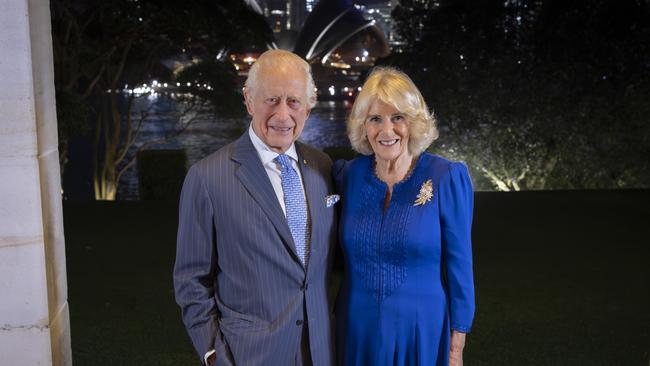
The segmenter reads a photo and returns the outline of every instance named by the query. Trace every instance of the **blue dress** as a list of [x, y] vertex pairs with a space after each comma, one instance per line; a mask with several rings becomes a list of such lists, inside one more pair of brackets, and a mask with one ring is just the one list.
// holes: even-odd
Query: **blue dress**
[[[376, 366], [389, 365], [448, 365], [451, 328], [465, 333], [470, 331], [474, 313], [474, 295], [471, 246], [471, 227], [473, 204], [473, 192], [466, 166], [428, 153], [420, 155], [412, 172], [405, 180], [395, 185], [389, 206], [384, 211], [384, 203], [387, 187], [374, 173], [374, 156], [362, 156], [349, 162], [337, 161], [333, 168], [334, 176], [342, 198], [342, 209], [340, 223], [340, 242], [344, 253], [345, 272], [336, 307], [337, 329], [337, 358], [340, 365]], [[416, 198], [428, 190], [433, 196], [422, 205], [415, 205]], [[430, 180], [430, 190], [425, 183]]]

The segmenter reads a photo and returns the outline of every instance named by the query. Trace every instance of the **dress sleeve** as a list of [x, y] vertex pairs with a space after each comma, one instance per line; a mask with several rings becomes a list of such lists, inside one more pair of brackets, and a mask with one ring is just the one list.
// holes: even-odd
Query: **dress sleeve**
[[444, 257], [450, 306], [451, 329], [467, 334], [471, 329], [475, 308], [472, 262], [471, 231], [473, 208], [473, 190], [467, 167], [461, 163], [450, 163], [449, 172], [442, 177], [439, 188], [439, 192], [443, 257]]

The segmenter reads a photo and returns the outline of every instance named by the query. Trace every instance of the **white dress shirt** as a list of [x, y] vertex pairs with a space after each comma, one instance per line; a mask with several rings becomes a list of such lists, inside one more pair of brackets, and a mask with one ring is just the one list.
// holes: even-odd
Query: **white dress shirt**
[[[286, 211], [281, 180], [281, 170], [279, 164], [274, 161], [274, 160], [279, 154], [268, 147], [256, 134], [251, 126], [249, 129], [249, 135], [253, 145], [255, 148], [269, 178], [286, 218]], [[305, 194], [304, 184], [298, 164], [298, 158], [294, 143], [292, 143], [289, 149], [284, 154], [290, 157], [292, 166], [299, 176], [303, 195]], [[307, 202], [306, 196], [304, 201]]]

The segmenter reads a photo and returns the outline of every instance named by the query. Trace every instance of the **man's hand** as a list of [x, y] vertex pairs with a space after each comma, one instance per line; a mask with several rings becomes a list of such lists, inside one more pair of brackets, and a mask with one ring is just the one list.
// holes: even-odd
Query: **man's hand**
[[453, 330], [452, 330], [449, 362], [449, 366], [463, 366], [463, 357], [462, 359], [464, 344], [465, 346], [465, 340], [466, 334]]

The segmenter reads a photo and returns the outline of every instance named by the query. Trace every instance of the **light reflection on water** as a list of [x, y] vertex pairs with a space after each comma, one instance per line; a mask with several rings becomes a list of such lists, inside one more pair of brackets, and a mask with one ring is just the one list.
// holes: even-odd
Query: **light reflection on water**
[[[201, 110], [181, 117], [174, 102], [166, 98], [137, 98], [133, 114], [135, 120], [145, 110], [152, 116], [144, 122], [136, 143], [130, 149], [131, 157], [144, 142], [162, 139], [175, 131], [180, 127], [179, 118], [192, 118], [192, 122], [187, 129], [177, 136], [159, 144], [147, 148], [150, 149], [185, 149], [190, 165], [224, 146], [238, 137], [245, 131], [249, 124], [249, 118], [220, 118], [206, 110]], [[312, 111], [299, 140], [321, 149], [329, 147], [349, 146], [345, 128], [345, 119], [352, 105], [346, 101], [318, 102]], [[118, 190], [118, 199], [127, 200], [138, 199], [138, 185], [137, 168], [135, 165], [122, 176]]]

